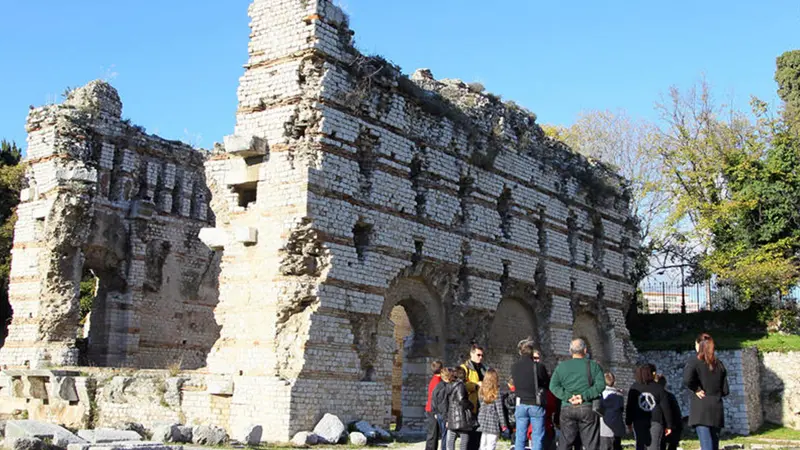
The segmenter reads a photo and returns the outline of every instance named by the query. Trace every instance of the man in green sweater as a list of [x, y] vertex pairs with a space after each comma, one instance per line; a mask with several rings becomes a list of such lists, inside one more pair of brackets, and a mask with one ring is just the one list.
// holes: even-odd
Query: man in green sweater
[[602, 368], [596, 362], [586, 358], [587, 352], [587, 347], [584, 339], [574, 339], [570, 345], [571, 359], [560, 362], [553, 373], [550, 382], [550, 389], [554, 395], [562, 401], [562, 408], [560, 416], [561, 434], [558, 444], [558, 450], [572, 449], [579, 435], [585, 450], [595, 450], [599, 448], [599, 416], [593, 412], [591, 405], [594, 399], [600, 398], [605, 387], [605, 382]]

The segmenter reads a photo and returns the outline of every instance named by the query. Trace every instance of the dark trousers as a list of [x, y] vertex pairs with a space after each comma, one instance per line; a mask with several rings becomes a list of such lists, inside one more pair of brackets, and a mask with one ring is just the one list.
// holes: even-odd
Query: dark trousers
[[677, 450], [680, 444], [680, 440], [682, 433], [682, 429], [675, 429], [673, 428], [670, 436], [666, 436], [662, 438], [661, 445], [661, 450]]
[[633, 426], [636, 443], [636, 450], [661, 450], [661, 441], [663, 437], [664, 429], [661, 423], [646, 421], [634, 421]]
[[592, 411], [590, 403], [577, 406], [568, 405], [562, 408], [560, 417], [561, 433], [561, 437], [558, 443], [558, 450], [565, 450], [572, 449], [578, 437], [586, 450], [597, 450], [600, 444], [599, 429], [599, 417]]
[[600, 450], [621, 450], [622, 448], [621, 441], [621, 437], [606, 437], [600, 436]]
[[480, 445], [481, 437], [482, 433], [478, 431], [470, 431], [469, 434], [469, 441], [466, 450], [480, 450]]
[[720, 429], [716, 427], [701, 426], [699, 425], [695, 427], [701, 447], [701, 450], [719, 450], [719, 437]]
[[437, 450], [437, 446], [441, 444], [440, 450], [446, 450], [446, 432], [444, 419], [436, 416], [433, 412], [426, 412], [426, 432], [427, 436], [426, 441], [425, 450]]

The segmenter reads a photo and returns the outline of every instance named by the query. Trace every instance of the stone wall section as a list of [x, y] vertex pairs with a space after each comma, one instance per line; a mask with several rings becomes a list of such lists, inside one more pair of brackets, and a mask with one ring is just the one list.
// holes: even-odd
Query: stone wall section
[[[472, 340], [498, 348], [487, 360], [507, 372], [519, 337], [535, 336], [552, 368], [566, 353], [572, 336], [587, 337], [596, 359], [609, 369], [628, 374], [636, 354], [623, 320], [632, 290], [628, 271], [636, 234], [622, 181], [601, 165], [585, 160], [559, 143], [546, 139], [533, 114], [454, 80], [437, 81], [424, 69], [407, 78], [383, 58], [361, 56], [353, 47], [346, 16], [328, 0], [255, 0], [250, 8], [252, 34], [245, 74], [240, 81], [236, 131], [206, 165], [218, 227], [202, 231], [203, 242], [223, 252], [220, 280], [220, 302], [215, 313], [222, 332], [209, 357], [209, 370], [236, 375], [274, 377], [292, 386], [287, 429], [293, 433], [310, 427], [326, 411], [386, 425], [391, 420], [393, 353], [404, 351], [403, 422], [418, 426], [422, 418], [419, 407], [432, 358], [452, 365], [463, 361]], [[404, 349], [398, 349], [389, 312], [399, 304], [406, 309], [414, 332]], [[514, 333], [492, 325], [497, 311], [508, 310], [506, 302], [525, 314]]]
[[[30, 110], [28, 119], [27, 188], [23, 191], [16, 224], [9, 292], [14, 315], [4, 347], [0, 351], [0, 365], [36, 367], [70, 365], [161, 367], [176, 363], [186, 368], [201, 367], [219, 332], [211, 314], [217, 301], [218, 256], [197, 238], [199, 231], [215, 221], [208, 209], [209, 194], [203, 169], [204, 155], [186, 145], [146, 134], [143, 129], [121, 119], [122, 104], [116, 91], [106, 83], [97, 81], [71, 92], [63, 103]], [[79, 330], [79, 283], [90, 270], [98, 279], [96, 296], [85, 330]]]
[[800, 365], [800, 352], [789, 352], [785, 353], [771, 352], [761, 353], [761, 373], [760, 396], [763, 405], [764, 415], [764, 420], [771, 423], [778, 424], [800, 430], [800, 373], [797, 369]]
[[[724, 398], [725, 418], [725, 430], [731, 433], [747, 435], [759, 429], [763, 423], [764, 415], [762, 411], [762, 374], [765, 369], [760, 364], [757, 350], [753, 348], [744, 350], [728, 351], [718, 351], [717, 356], [726, 366], [730, 391], [730, 395]], [[669, 391], [673, 392], [678, 400], [685, 418], [689, 413], [689, 397], [693, 394], [683, 387], [683, 371], [688, 359], [697, 357], [695, 352], [647, 351], [639, 355], [639, 362], [655, 364], [659, 373], [663, 373], [667, 378]], [[621, 385], [619, 387], [625, 389], [629, 386]]]

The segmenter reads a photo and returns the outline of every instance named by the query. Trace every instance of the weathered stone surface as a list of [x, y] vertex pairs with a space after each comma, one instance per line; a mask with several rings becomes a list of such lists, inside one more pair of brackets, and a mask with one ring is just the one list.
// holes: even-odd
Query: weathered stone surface
[[142, 441], [123, 441], [119, 442], [114, 442], [91, 444], [73, 444], [66, 448], [68, 450], [183, 450], [183, 446], [177, 445], [166, 445], [160, 442]]
[[[11, 303], [28, 304], [25, 324], [10, 323], [8, 340], [16, 345], [0, 347], [0, 360], [7, 366], [32, 368], [77, 365], [81, 359], [75, 342], [80, 309], [74, 294], [85, 273], [99, 274], [99, 297], [93, 301], [102, 308], [104, 320], [90, 320], [91, 335], [82, 357], [94, 366], [162, 368], [179, 359], [185, 368], [196, 368], [205, 364], [205, 357], [219, 333], [213, 317], [213, 306], [217, 301], [218, 262], [196, 236], [201, 228], [213, 225], [213, 217], [208, 214], [209, 194], [203, 171], [204, 155], [188, 146], [147, 134], [143, 129], [122, 120], [120, 95], [107, 82], [95, 81], [72, 91], [63, 103], [30, 110], [27, 128], [31, 137], [26, 157], [30, 160], [28, 190], [19, 208], [15, 232], [15, 261], [12, 273]], [[63, 401], [77, 401], [67, 385], [60, 391], [53, 391], [53, 396], [63, 395]], [[40, 386], [30, 386], [28, 393], [44, 400]]]
[[369, 422], [361, 420], [353, 424], [353, 426], [357, 431], [361, 433], [366, 437], [371, 440], [378, 438], [378, 432]]
[[101, 429], [83, 430], [79, 430], [77, 433], [79, 437], [92, 444], [100, 443], [101, 444], [115, 442], [138, 441], [142, 441], [142, 436], [135, 431], [127, 430], [118, 430], [106, 428], [107, 429], [99, 428]]
[[317, 435], [322, 443], [333, 444], [337, 444], [343, 436], [346, 430], [344, 423], [336, 416], [332, 414], [325, 414], [315, 427], [313, 431], [313, 434]]
[[22, 437], [10, 441], [9, 447], [13, 450], [44, 450], [45, 446], [43, 441], [41, 439], [33, 437]]
[[222, 428], [216, 426], [200, 425], [192, 428], [192, 443], [196, 444], [214, 446], [220, 445], [228, 441], [229, 438], [227, 432]]
[[368, 440], [366, 436], [360, 432], [351, 432], [349, 435], [349, 440], [350, 444], [358, 446], [363, 446], [367, 445]]
[[291, 440], [292, 444], [297, 447], [303, 447], [317, 445], [319, 442], [319, 437], [315, 434], [311, 432], [297, 432]]
[[153, 428], [152, 433], [152, 440], [158, 442], [181, 442], [181, 434], [179, 428], [180, 424], [174, 424], [160, 425]]
[[176, 428], [178, 433], [175, 442], [184, 443], [189, 443], [193, 442], [193, 427], [188, 425], [180, 425]]
[[260, 425], [250, 425], [244, 429], [244, 434], [240, 440], [242, 442], [248, 445], [253, 446], [259, 445], [261, 443], [263, 434], [263, 427]]
[[32, 420], [10, 420], [6, 422], [5, 436], [6, 442], [12, 442], [21, 438], [31, 438], [48, 439], [56, 446], [62, 448], [66, 448], [68, 444], [77, 443], [85, 443], [85, 440], [73, 434], [64, 428], [50, 423]]

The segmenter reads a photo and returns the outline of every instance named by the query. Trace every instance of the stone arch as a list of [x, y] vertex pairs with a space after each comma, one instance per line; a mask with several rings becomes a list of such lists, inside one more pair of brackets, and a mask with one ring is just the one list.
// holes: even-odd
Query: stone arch
[[582, 338], [586, 343], [592, 359], [595, 359], [604, 369], [608, 369], [611, 361], [610, 349], [607, 344], [609, 341], [608, 337], [597, 316], [589, 312], [583, 312], [576, 313], [573, 325], [573, 338]]
[[[434, 279], [425, 276], [428, 269], [424, 267], [406, 269], [391, 283], [385, 294], [379, 329], [379, 335], [383, 338], [391, 338], [395, 343], [395, 352], [387, 355], [377, 355], [378, 374], [393, 374], [399, 371], [402, 380], [398, 383], [396, 377], [389, 376], [381, 377], [385, 383], [389, 400], [397, 395], [397, 386], [399, 386], [400, 404], [397, 425], [405, 430], [420, 430], [424, 428], [425, 420], [424, 408], [427, 398], [427, 386], [430, 375], [430, 363], [435, 360], [445, 360], [446, 325], [445, 312], [439, 283]], [[408, 318], [405, 332], [397, 332], [397, 324], [392, 319], [403, 320], [404, 316]]]
[[506, 384], [502, 383], [511, 375], [511, 366], [519, 358], [517, 346], [519, 341], [527, 337], [532, 337], [540, 349], [542, 345], [541, 335], [536, 316], [532, 308], [519, 298], [506, 297], [498, 305], [491, 324], [487, 346], [487, 363], [497, 370], [501, 378], [501, 387]]

